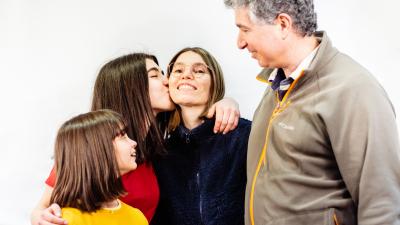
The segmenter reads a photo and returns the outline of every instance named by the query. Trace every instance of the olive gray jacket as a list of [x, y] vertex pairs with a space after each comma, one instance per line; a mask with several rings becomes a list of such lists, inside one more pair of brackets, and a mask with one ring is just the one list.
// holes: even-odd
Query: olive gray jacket
[[[400, 182], [399, 135], [397, 130], [394, 109], [386, 93], [369, 72], [349, 57], [332, 46], [325, 32], [319, 32], [315, 34], [320, 40], [320, 46], [308, 70], [295, 81], [293, 89], [288, 92], [285, 101], [278, 104], [274, 91], [268, 86], [254, 116], [249, 142], [247, 161], [247, 173], [248, 181], [246, 189], [245, 216], [245, 224], [270, 225], [291, 225], [358, 224], [367, 225], [400, 224]], [[276, 73], [277, 69], [265, 69], [259, 76], [259, 80], [268, 80], [270, 73]]]

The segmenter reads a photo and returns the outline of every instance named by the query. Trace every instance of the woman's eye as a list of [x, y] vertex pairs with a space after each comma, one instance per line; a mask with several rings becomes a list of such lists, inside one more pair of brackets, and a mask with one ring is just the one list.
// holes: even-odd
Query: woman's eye
[[182, 73], [182, 70], [181, 69], [177, 69], [172, 72], [174, 73]]
[[195, 73], [205, 73], [205, 71], [203, 70], [196, 70]]

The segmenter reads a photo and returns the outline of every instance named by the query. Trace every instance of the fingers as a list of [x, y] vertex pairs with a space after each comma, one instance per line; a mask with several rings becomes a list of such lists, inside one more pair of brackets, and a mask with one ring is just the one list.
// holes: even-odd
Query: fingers
[[236, 114], [234, 123], [233, 128], [233, 129], [237, 129], [236, 128], [238, 125], [239, 120], [240, 116], [240, 114]]
[[237, 127], [238, 123], [239, 117], [235, 111], [232, 111], [229, 115], [227, 123], [225, 129], [223, 130], [223, 134], [229, 133], [228, 132], [233, 130]]
[[42, 212], [41, 217], [39, 223], [41, 225], [49, 225], [60, 224], [58, 225], [68, 224], [67, 221], [61, 218], [61, 208], [56, 204], [52, 204], [51, 206], [47, 208]]
[[61, 209], [59, 205], [55, 203], [54, 203], [50, 205], [48, 209], [50, 213], [58, 217], [61, 217]]
[[239, 108], [238, 104], [232, 99], [228, 98], [224, 98], [218, 102], [213, 105], [212, 105], [207, 114], [207, 118], [212, 118], [215, 113], [215, 118], [214, 133], [222, 132], [224, 134], [236, 128], [237, 127], [240, 115]]
[[222, 118], [221, 120], [221, 124], [219, 129], [218, 132], [220, 132], [224, 134], [226, 133], [223, 133], [226, 128], [228, 124], [229, 118], [231, 113], [231, 109], [225, 109], [223, 112]]
[[216, 104], [213, 104], [208, 111], [207, 115], [205, 116], [208, 118], [212, 118], [214, 116], [216, 108]]
[[221, 129], [220, 128], [222, 123], [223, 117], [224, 112], [218, 108], [218, 109], [215, 107], [216, 108], [215, 113], [215, 118], [214, 133], [218, 133]]

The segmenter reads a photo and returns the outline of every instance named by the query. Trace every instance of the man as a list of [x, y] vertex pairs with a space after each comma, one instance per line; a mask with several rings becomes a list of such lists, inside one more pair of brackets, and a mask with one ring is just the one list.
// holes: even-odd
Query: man
[[225, 4], [235, 10], [235, 18], [239, 33], [237, 43], [240, 49], [247, 49], [264, 69], [256, 78], [269, 84], [254, 117], [248, 148], [245, 223], [253, 225], [279, 225], [364, 224], [400, 224], [400, 182], [399, 135], [397, 131], [394, 110], [384, 90], [365, 68], [333, 47], [325, 32], [316, 32], [317, 23], [312, 0], [225, 0]]

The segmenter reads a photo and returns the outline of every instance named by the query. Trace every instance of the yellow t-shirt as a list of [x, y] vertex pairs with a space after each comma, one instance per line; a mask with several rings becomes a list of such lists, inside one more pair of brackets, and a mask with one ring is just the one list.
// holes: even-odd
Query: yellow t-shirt
[[126, 204], [118, 200], [120, 204], [116, 207], [111, 209], [107, 208], [104, 208], [92, 213], [83, 212], [78, 209], [74, 208], [62, 208], [62, 218], [66, 219], [69, 225], [148, 225], [148, 221], [144, 215], [141, 211]]

